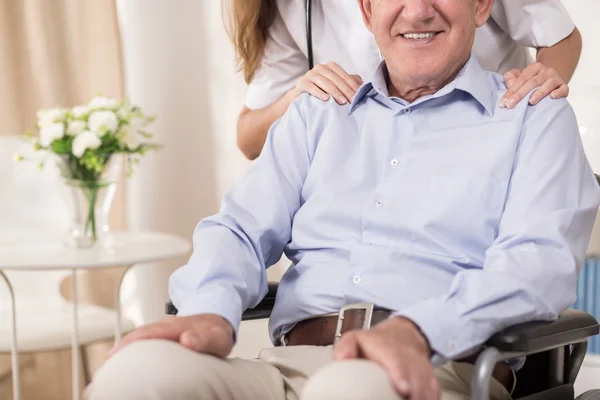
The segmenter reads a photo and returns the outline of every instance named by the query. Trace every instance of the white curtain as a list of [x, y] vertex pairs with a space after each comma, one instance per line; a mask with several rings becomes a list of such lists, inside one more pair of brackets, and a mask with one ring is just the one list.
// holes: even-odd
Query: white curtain
[[[152, 230], [175, 233], [191, 240], [194, 227], [200, 219], [217, 211], [219, 200], [223, 193], [249, 165], [236, 146], [236, 119], [243, 102], [245, 87], [242, 77], [235, 73], [232, 49], [223, 27], [220, 1], [179, 0], [175, 1], [153, 0], [117, 0], [121, 31], [127, 95], [147, 112], [158, 115], [152, 130], [164, 147], [156, 153], [147, 156], [129, 182], [127, 193], [129, 228], [133, 230]], [[123, 292], [127, 313], [138, 324], [157, 320], [163, 316], [168, 277], [172, 271], [186, 261], [187, 257], [173, 262], [136, 266], [125, 282]]]

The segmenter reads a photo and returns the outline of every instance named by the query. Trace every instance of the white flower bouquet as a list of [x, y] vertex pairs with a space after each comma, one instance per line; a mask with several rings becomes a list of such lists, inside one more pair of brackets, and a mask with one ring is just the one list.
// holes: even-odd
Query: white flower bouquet
[[[60, 171], [67, 185], [76, 191], [74, 204], [76, 216], [71, 232], [77, 247], [89, 247], [97, 241], [99, 222], [103, 230], [107, 229], [106, 215], [100, 216], [104, 221], [98, 221], [100, 213], [106, 213], [106, 201], [111, 202], [115, 190], [104, 190], [115, 186], [119, 176], [113, 172], [120, 170], [124, 155], [130, 174], [142, 155], [149, 150], [158, 148], [157, 144], [151, 142], [152, 136], [146, 129], [155, 118], [144, 115], [140, 109], [128, 101], [118, 101], [100, 96], [92, 98], [88, 105], [71, 108], [56, 108], [39, 110], [37, 126], [38, 136], [29, 131], [26, 135], [31, 141], [35, 152], [43, 152], [47, 155], [53, 154], [59, 157]], [[24, 155], [16, 155], [16, 160], [25, 160]], [[39, 163], [42, 168], [47, 157]]]

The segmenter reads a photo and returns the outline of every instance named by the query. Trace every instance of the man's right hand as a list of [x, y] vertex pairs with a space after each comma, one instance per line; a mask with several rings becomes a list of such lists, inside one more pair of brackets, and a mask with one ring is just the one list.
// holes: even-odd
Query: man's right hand
[[177, 342], [191, 350], [224, 358], [229, 355], [233, 347], [234, 343], [233, 337], [234, 331], [230, 323], [219, 315], [211, 314], [201, 314], [197, 315], [184, 317], [168, 317], [158, 322], [142, 326], [125, 336], [111, 351], [107, 357], [110, 357], [125, 346], [135, 341], [149, 339], [160, 339], [171, 340]]

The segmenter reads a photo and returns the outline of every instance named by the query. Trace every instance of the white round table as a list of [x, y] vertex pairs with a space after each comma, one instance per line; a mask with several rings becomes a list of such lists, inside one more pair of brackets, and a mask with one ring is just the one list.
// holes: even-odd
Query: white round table
[[116, 294], [116, 316], [115, 343], [119, 341], [122, 333], [121, 318], [120, 287], [126, 273], [132, 265], [165, 260], [183, 255], [190, 251], [190, 243], [182, 238], [169, 234], [140, 232], [142, 233], [114, 233], [115, 246], [109, 249], [100, 247], [85, 249], [68, 248], [57, 238], [43, 240], [39, 238], [25, 239], [21, 238], [8, 240], [4, 239], [0, 241], [0, 275], [5, 281], [10, 292], [12, 312], [11, 319], [12, 341], [11, 353], [12, 357], [13, 389], [14, 400], [20, 400], [20, 390], [15, 296], [11, 283], [2, 270], [71, 270], [73, 275], [71, 285], [73, 309], [73, 317], [71, 341], [72, 349], [72, 392], [73, 400], [80, 400], [79, 375], [78, 301], [76, 271], [82, 269], [95, 269], [119, 266], [126, 266], [126, 270], [121, 277]]

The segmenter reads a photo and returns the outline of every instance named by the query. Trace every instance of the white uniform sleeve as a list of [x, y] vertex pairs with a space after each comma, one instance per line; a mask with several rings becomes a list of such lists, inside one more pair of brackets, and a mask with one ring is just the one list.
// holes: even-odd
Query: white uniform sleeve
[[308, 71], [308, 61], [305, 55], [294, 41], [278, 10], [274, 21], [269, 30], [265, 48], [265, 53], [262, 59], [261, 64], [248, 88], [245, 102], [245, 106], [250, 109], [260, 109], [270, 105], [280, 98], [288, 91], [294, 87], [298, 79]]
[[552, 46], [565, 38], [573, 32], [575, 26], [567, 11], [560, 0], [496, 0], [496, 4], [492, 10], [491, 16], [498, 25], [514, 40], [525, 46], [535, 48]]

